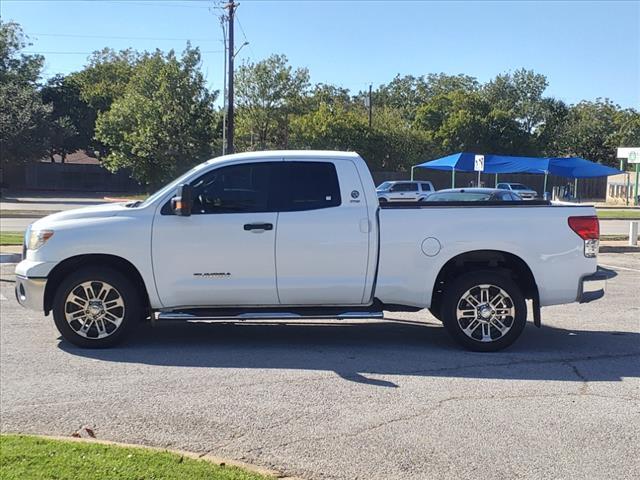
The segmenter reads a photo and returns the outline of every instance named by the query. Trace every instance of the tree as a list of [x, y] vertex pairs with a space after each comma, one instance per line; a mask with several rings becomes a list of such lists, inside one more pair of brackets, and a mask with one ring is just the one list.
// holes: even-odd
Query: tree
[[441, 154], [462, 151], [475, 151], [484, 152], [489, 150], [490, 124], [491, 107], [478, 92], [453, 91], [448, 93], [437, 95], [420, 107], [416, 114], [415, 126], [425, 132], [431, 140], [435, 142]]
[[262, 149], [274, 147], [287, 147], [288, 140], [289, 115], [302, 110], [309, 85], [309, 74], [307, 69], [292, 69], [285, 55], [273, 55], [266, 59], [256, 63], [246, 62], [235, 73], [235, 89], [238, 119], [237, 123], [238, 137], [238, 144], [246, 149]]
[[81, 98], [97, 112], [103, 112], [108, 111], [114, 101], [124, 95], [127, 86], [133, 74], [135, 67], [140, 60], [141, 54], [130, 49], [117, 52], [108, 48], [93, 53], [87, 66], [82, 70], [68, 76], [68, 83], [75, 86], [79, 89]]
[[129, 168], [132, 176], [139, 181], [155, 187], [171, 179], [194, 164], [201, 162], [211, 156], [216, 120], [213, 104], [216, 94], [207, 90], [204, 78], [199, 69], [200, 57], [199, 49], [188, 46], [179, 60], [172, 51], [165, 55], [160, 51], [142, 55], [132, 69], [131, 79], [123, 89], [122, 95], [114, 99], [108, 111], [99, 113], [96, 125], [96, 138], [106, 146], [109, 152], [102, 162], [111, 170]]
[[42, 56], [20, 53], [29, 44], [19, 25], [12, 22], [7, 23], [0, 21], [0, 159], [3, 164], [21, 162], [42, 158], [46, 152], [46, 139], [48, 132], [49, 115], [51, 108], [43, 104], [38, 89], [38, 82], [44, 59]]
[[543, 94], [549, 84], [545, 76], [526, 69], [519, 69], [512, 74], [508, 73], [499, 75], [485, 86], [484, 91], [485, 96], [494, 108], [498, 108], [507, 112], [521, 124], [522, 130], [531, 134], [545, 119], [546, 112]]
[[[444, 95], [457, 90], [468, 92], [476, 91], [479, 87], [478, 81], [473, 77], [461, 74], [457, 75], [449, 75], [440, 73], [416, 77], [412, 75], [401, 76], [397, 75], [391, 82], [382, 85], [373, 92], [373, 102], [375, 107], [390, 107], [398, 110], [405, 119], [412, 122], [419, 107], [438, 95]], [[360, 92], [357, 98], [363, 98], [368, 92]]]
[[561, 139], [561, 152], [566, 155], [578, 156], [614, 167], [619, 166], [616, 157], [616, 148], [626, 143], [630, 146], [636, 146], [640, 140], [639, 115], [637, 111], [631, 110], [621, 111], [619, 107], [608, 99], [598, 99], [594, 101], [583, 101], [571, 107]]
[[58, 75], [49, 80], [41, 92], [43, 101], [52, 106], [51, 121], [48, 139], [48, 150], [52, 163], [54, 159], [54, 155], [59, 154], [63, 163], [67, 154], [72, 153], [80, 149], [93, 150], [93, 138], [97, 111], [82, 99], [80, 88], [77, 82], [73, 81], [73, 77], [66, 77]]

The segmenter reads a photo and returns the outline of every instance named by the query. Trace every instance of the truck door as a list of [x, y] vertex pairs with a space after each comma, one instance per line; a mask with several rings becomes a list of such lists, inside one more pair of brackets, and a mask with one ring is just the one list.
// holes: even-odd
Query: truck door
[[260, 162], [223, 166], [207, 172], [192, 182], [194, 203], [191, 217], [175, 216], [167, 205], [157, 212], [154, 221], [152, 239], [152, 255], [154, 275], [159, 296], [165, 307], [233, 305], [278, 305], [274, 257], [277, 214], [269, 196], [269, 184], [274, 166], [281, 162]]
[[334, 160], [284, 161], [281, 165], [282, 170], [279, 182], [279, 210], [276, 237], [276, 255], [277, 289], [280, 303], [285, 305], [358, 305], [368, 302], [364, 297], [371, 230], [363, 187], [354, 162], [346, 160]]

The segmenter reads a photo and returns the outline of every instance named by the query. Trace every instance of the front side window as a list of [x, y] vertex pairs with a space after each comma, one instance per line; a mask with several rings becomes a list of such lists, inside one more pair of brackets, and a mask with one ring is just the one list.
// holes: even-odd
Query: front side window
[[341, 205], [341, 198], [337, 172], [334, 164], [330, 162], [306, 162], [286, 161], [278, 165], [278, 179], [272, 186], [279, 211], [298, 211], [311, 210], [334, 207]]
[[192, 183], [193, 191], [193, 203], [192, 214], [246, 213], [273, 211], [269, 201], [269, 181], [272, 174], [274, 162], [264, 162], [233, 165], [216, 169], [204, 174]]
[[431, 185], [427, 183], [422, 183], [421, 186], [423, 191], [432, 191]]

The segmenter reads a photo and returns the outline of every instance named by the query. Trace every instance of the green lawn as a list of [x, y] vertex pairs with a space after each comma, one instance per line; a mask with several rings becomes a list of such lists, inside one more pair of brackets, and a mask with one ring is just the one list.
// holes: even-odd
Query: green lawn
[[640, 210], [617, 210], [607, 209], [605, 210], [597, 210], [597, 215], [599, 219], [640, 219]]
[[0, 245], [22, 245], [24, 236], [24, 233], [18, 232], [6, 232], [2, 231], [4, 232], [0, 232]]
[[1, 435], [0, 440], [0, 477], [4, 480], [42, 480], [46, 479], [119, 480], [167, 480], [172, 479], [243, 480], [265, 480], [271, 478], [248, 472], [237, 467], [219, 466], [206, 461], [187, 458], [177, 454], [138, 448], [129, 448], [93, 443], [54, 440], [22, 435]]

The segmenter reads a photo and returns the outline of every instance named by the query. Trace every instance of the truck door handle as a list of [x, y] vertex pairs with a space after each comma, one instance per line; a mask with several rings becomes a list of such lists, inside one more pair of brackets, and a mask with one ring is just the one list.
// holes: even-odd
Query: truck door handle
[[249, 224], [245, 224], [244, 226], [244, 230], [246, 231], [257, 230], [272, 230], [273, 228], [273, 224], [271, 223], [253, 223]]

